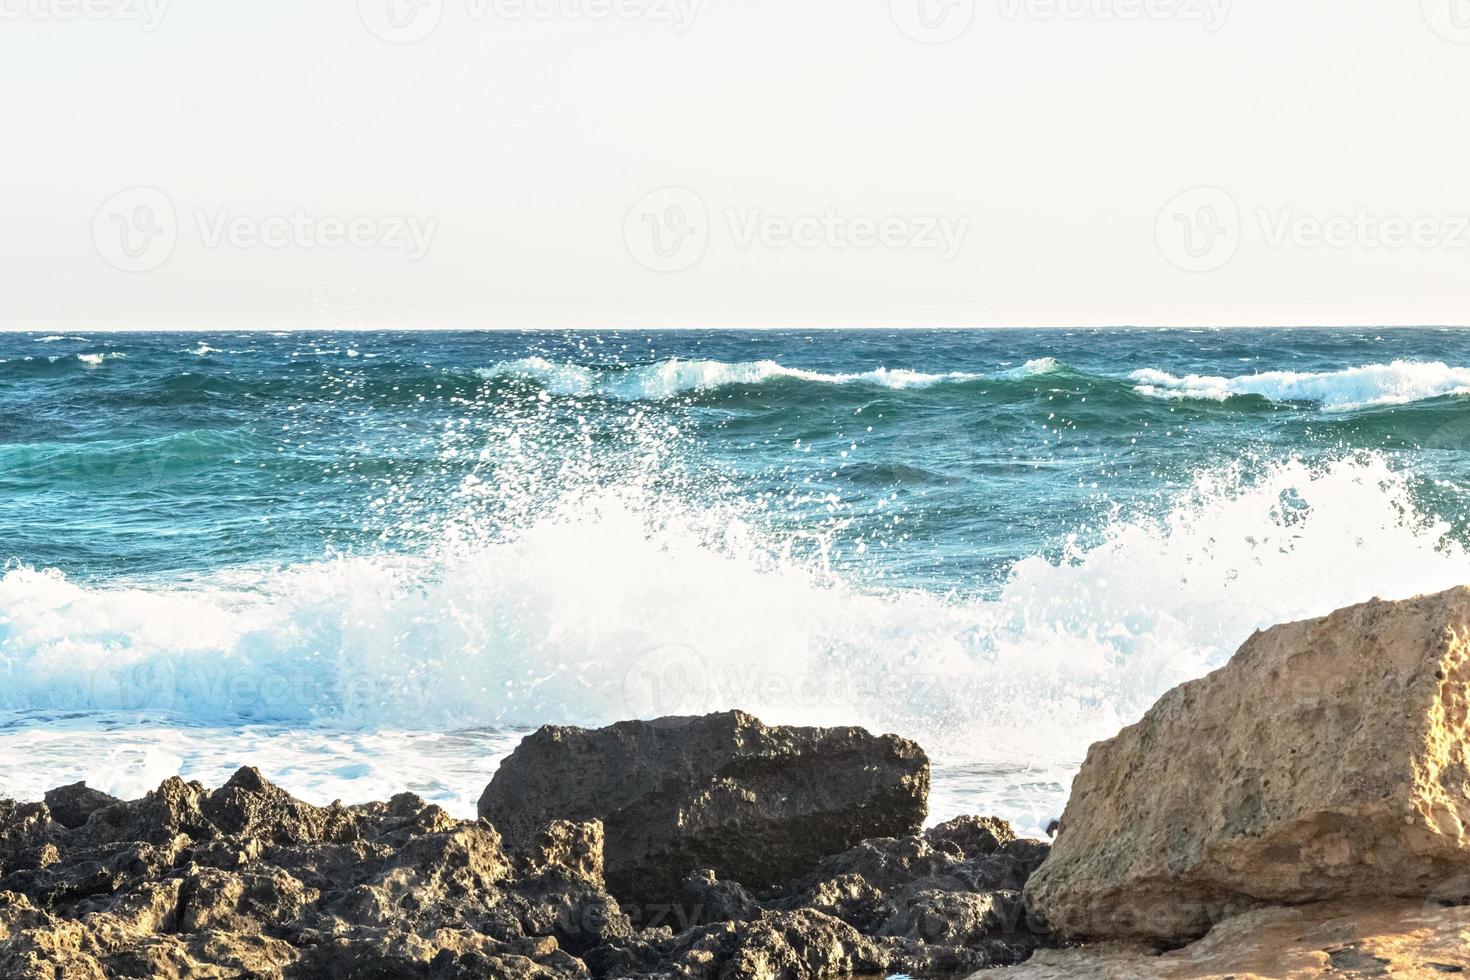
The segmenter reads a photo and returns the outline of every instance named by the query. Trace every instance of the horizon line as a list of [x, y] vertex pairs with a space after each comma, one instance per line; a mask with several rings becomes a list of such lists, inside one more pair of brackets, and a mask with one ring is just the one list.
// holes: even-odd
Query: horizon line
[[849, 332], [879, 331], [898, 332], [1047, 331], [1055, 330], [1122, 331], [1337, 330], [1470, 330], [1470, 323], [1454, 324], [1279, 324], [1186, 324], [1152, 325], [1140, 324], [964, 325], [848, 326], [838, 325], [774, 326], [765, 325], [719, 326], [324, 326], [298, 327], [264, 326], [201, 327], [0, 327], [0, 335], [135, 334], [263, 333], [267, 334], [332, 333], [578, 333], [731, 332]]

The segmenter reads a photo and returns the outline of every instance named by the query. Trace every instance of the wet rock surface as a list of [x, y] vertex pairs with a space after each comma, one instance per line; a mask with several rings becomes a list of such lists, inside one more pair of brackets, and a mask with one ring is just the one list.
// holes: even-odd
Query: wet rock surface
[[43, 803], [0, 802], [0, 978], [198, 977], [329, 978], [681, 978], [685, 980], [784, 980], [881, 974], [950, 975], [1021, 961], [1048, 938], [1030, 930], [1018, 893], [1047, 847], [1015, 839], [1004, 822], [966, 818], [923, 833], [863, 841], [816, 857], [804, 875], [755, 888], [700, 866], [686, 867], [669, 903], [639, 909], [640, 924], [606, 887], [606, 827], [599, 821], [550, 819], [511, 850], [490, 821], [460, 821], [411, 794], [369, 805], [314, 807], [293, 798], [247, 767], [215, 791], [174, 777], [139, 801], [122, 802], [77, 785], [52, 792]]
[[607, 880], [611, 891], [631, 907], [661, 906], [679, 902], [690, 870], [708, 868], [719, 877], [761, 892], [811, 870], [820, 860], [869, 838], [902, 836], [915, 832], [925, 821], [929, 783], [929, 761], [917, 744], [891, 735], [875, 736], [859, 728], [799, 728], [768, 726], [739, 711], [707, 716], [621, 723], [597, 730], [549, 726], [526, 738], [498, 770], [479, 803], [479, 815], [499, 828], [511, 850], [518, 850], [550, 820], [601, 821], [606, 831]]

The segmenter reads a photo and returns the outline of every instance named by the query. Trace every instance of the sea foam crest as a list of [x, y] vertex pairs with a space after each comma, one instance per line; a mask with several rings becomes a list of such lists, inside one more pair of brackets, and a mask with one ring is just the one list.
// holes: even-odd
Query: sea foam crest
[[1218, 667], [1257, 628], [1327, 612], [1375, 595], [1393, 599], [1463, 583], [1470, 557], [1445, 524], [1417, 512], [1408, 480], [1378, 456], [1322, 465], [1288, 461], [1250, 478], [1232, 470], [1204, 475], [1160, 517], [1117, 517], [1098, 542], [1071, 547], [1059, 562], [1034, 556], [1015, 565], [998, 596], [971, 598], [872, 586], [786, 554], [777, 538], [736, 516], [617, 487], [579, 494], [500, 541], [463, 538], [431, 554], [362, 556], [275, 569], [239, 569], [189, 581], [80, 583], [50, 572], [16, 567], [0, 578], [0, 708], [160, 713], [195, 725], [286, 724], [364, 731], [603, 722], [742, 707], [777, 723], [858, 724], [915, 737], [940, 758], [1078, 761], [1089, 743], [1136, 719], [1166, 689]]
[[[543, 386], [554, 395], [597, 396], [626, 401], [661, 400], [683, 394], [713, 390], [732, 385], [756, 385], [775, 379], [795, 379], [818, 384], [863, 384], [894, 389], [925, 387], [946, 382], [960, 382], [980, 379], [983, 375], [965, 372], [929, 373], [905, 369], [879, 368], [862, 373], [830, 373], [786, 367], [773, 360], [730, 363], [716, 360], [691, 360], [676, 358], [631, 368], [605, 370], [533, 357], [499, 364], [476, 372], [487, 379], [522, 377]], [[1025, 371], [1043, 363], [1039, 361], [1017, 370]]]
[[1326, 411], [1347, 411], [1376, 406], [1397, 405], [1453, 395], [1470, 394], [1470, 367], [1452, 367], [1444, 363], [1397, 360], [1388, 364], [1372, 364], [1356, 368], [1325, 372], [1275, 371], [1229, 378], [1203, 375], [1176, 376], [1156, 369], [1139, 370], [1130, 375], [1139, 393], [1152, 397], [1222, 401], [1236, 396], [1256, 395], [1278, 402], [1313, 402]]

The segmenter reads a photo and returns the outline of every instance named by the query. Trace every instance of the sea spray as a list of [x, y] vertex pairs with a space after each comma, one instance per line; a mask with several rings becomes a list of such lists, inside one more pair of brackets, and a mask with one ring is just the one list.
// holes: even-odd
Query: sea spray
[[[332, 335], [111, 335], [106, 339], [0, 337], [0, 605], [0, 796], [81, 778], [131, 796], [175, 771], [218, 782], [249, 761], [319, 803], [417, 790], [468, 816], [496, 756], [526, 727], [743, 707], [776, 721], [865, 725], [918, 738], [937, 757], [935, 813], [1002, 812], [1039, 833], [1088, 743], [1139, 716], [1158, 694], [1221, 663], [1254, 628], [1382, 595], [1390, 598], [1470, 579], [1470, 398], [1459, 394], [1464, 335], [1431, 330], [1394, 333], [1159, 331]], [[123, 354], [93, 365], [77, 355]]]
[[789, 379], [817, 384], [863, 384], [896, 389], [927, 386], [947, 382], [976, 380], [980, 375], [964, 372], [931, 373], [880, 367], [867, 372], [836, 374], [788, 368], [772, 360], [730, 363], [720, 361], [671, 359], [637, 367], [600, 370], [574, 364], [558, 363], [537, 357], [502, 363], [478, 372], [487, 379], [520, 378], [543, 385], [551, 393], [562, 395], [596, 395], [626, 401], [659, 400], [690, 393], [711, 391], [732, 385], [758, 385], [774, 379]]
[[1231, 470], [1203, 474], [1162, 519], [1116, 517], [1097, 546], [1072, 546], [1060, 562], [1035, 557], [1016, 564], [996, 599], [963, 598], [902, 589], [873, 589], [783, 556], [754, 527], [712, 523], [672, 502], [606, 494], [584, 496], [496, 543], [451, 543], [439, 555], [347, 558], [272, 571], [230, 570], [188, 586], [74, 585], [58, 574], [12, 568], [0, 582], [6, 650], [3, 707], [159, 712], [197, 724], [297, 724], [361, 730], [535, 725], [546, 719], [593, 725], [626, 717], [743, 707], [777, 723], [860, 723], [917, 737], [940, 757], [1066, 760], [1137, 716], [1165, 689], [1217, 667], [1254, 628], [1322, 613], [1372, 595], [1394, 598], [1445, 587], [1465, 578], [1470, 558], [1442, 523], [1415, 512], [1404, 478], [1379, 457], [1360, 457], [1317, 466], [1289, 460], [1250, 480]]
[[1254, 395], [1280, 402], [1291, 401], [1315, 403], [1327, 411], [1341, 412], [1370, 407], [1401, 405], [1423, 400], [1470, 394], [1470, 368], [1451, 367], [1442, 362], [1395, 361], [1389, 364], [1371, 364], [1343, 370], [1316, 372], [1271, 371], [1228, 378], [1197, 375], [1180, 377], [1155, 369], [1144, 369], [1131, 373], [1140, 393], [1156, 397], [1205, 399], [1219, 401], [1238, 396]]

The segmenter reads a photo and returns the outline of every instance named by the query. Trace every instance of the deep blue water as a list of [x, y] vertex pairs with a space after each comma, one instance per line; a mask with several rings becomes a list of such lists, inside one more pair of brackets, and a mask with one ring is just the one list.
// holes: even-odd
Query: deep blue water
[[[591, 335], [518, 333], [96, 335], [87, 339], [0, 335], [0, 524], [4, 556], [92, 582], [120, 574], [170, 576], [246, 563], [306, 561], [329, 552], [415, 547], [452, 505], [455, 490], [471, 473], [491, 482], [510, 456], [520, 479], [537, 466], [546, 486], [517, 486], [517, 504], [558, 494], [554, 470], [569, 456], [616, 474], [659, 420], [678, 430], [665, 441], [688, 481], [680, 493], [733, 495], [764, 503], [763, 521], [786, 535], [820, 528], [834, 562], [895, 581], [936, 589], [993, 590], [1016, 560], [1057, 552], [1069, 533], [1092, 534], [1113, 506], [1156, 508], [1203, 467], [1335, 457], [1356, 449], [1383, 452], [1410, 472], [1425, 507], [1464, 528], [1464, 490], [1470, 483], [1470, 400], [1449, 393], [1470, 385], [1470, 336], [1460, 331], [1016, 331], [962, 332], [693, 332]], [[1320, 389], [1349, 408], [1306, 397], [1165, 398], [1141, 394], [1132, 373], [1144, 370], [1233, 378], [1276, 370], [1325, 376]], [[754, 381], [759, 361], [831, 376], [887, 369], [933, 376], [848, 381], [779, 376]], [[1397, 361], [1443, 362], [1460, 373], [1443, 378], [1409, 367], [1363, 383], [1336, 372]], [[536, 441], [537, 461], [504, 447], [515, 436]]]

